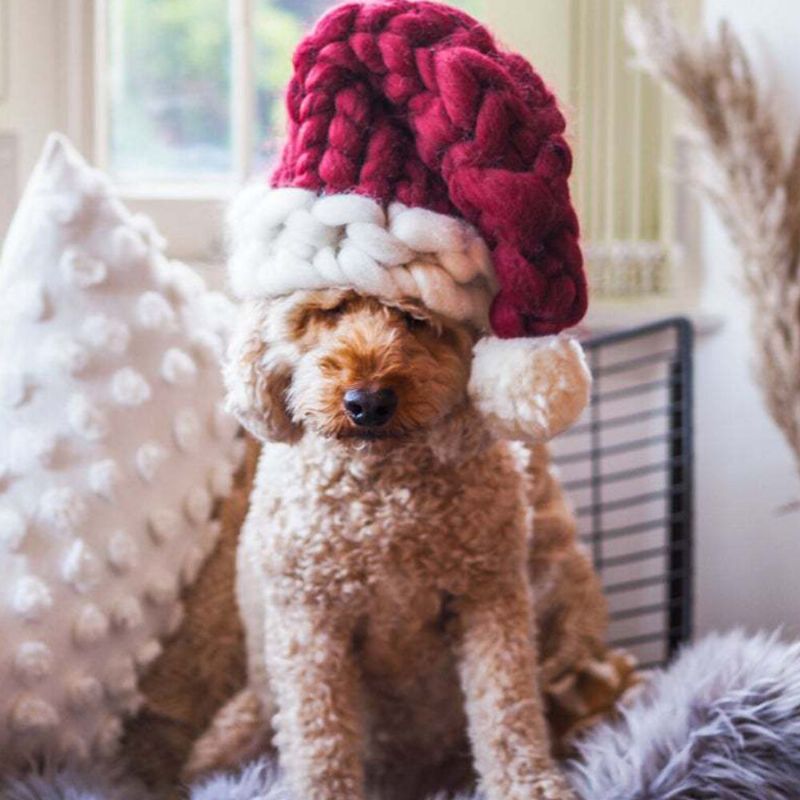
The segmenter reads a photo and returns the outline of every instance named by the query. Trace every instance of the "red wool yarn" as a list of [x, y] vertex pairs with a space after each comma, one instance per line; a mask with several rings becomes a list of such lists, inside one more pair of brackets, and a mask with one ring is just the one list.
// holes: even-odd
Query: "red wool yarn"
[[342, 5], [325, 15], [295, 51], [293, 77], [288, 88], [289, 135], [279, 164], [270, 181], [274, 187], [300, 187], [320, 194], [355, 193], [375, 199], [385, 206], [394, 201], [465, 219], [479, 231], [489, 249], [499, 290], [493, 299], [489, 316], [492, 330], [500, 337], [552, 334], [578, 322], [586, 311], [587, 290], [578, 240], [579, 228], [568, 187], [572, 157], [564, 136], [565, 122], [552, 93], [522, 56], [500, 50], [489, 32], [467, 14], [437, 3], [420, 0], [387, 0], [375, 3]]

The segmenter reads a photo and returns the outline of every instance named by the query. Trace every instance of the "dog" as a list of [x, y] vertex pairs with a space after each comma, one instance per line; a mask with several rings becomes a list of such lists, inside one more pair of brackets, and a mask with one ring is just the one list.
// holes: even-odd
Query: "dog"
[[[488, 800], [564, 800], [573, 796], [554, 762], [546, 717], [576, 678], [585, 665], [604, 661], [606, 613], [598, 582], [570, 527], [533, 532], [534, 492], [553, 489], [541, 448], [503, 442], [503, 415], [486, 403], [491, 375], [475, 386], [477, 335], [469, 325], [448, 320], [411, 301], [388, 302], [347, 290], [328, 289], [245, 303], [226, 370], [229, 407], [264, 444], [237, 555], [237, 597], [246, 632], [249, 687], [226, 706], [196, 746], [186, 773], [192, 777], [255, 755], [275, 743], [294, 793], [304, 800], [364, 800], [368, 787], [385, 797], [412, 798], [442, 786], [467, 786], [475, 770]], [[575, 419], [586, 402], [588, 375], [574, 343], [559, 337], [541, 348], [542, 383], [551, 394], [549, 405], [537, 397], [539, 416], [550, 410], [535, 438], [544, 438]], [[591, 702], [579, 700], [582, 715], [613, 704], [631, 671], [627, 662], [614, 662], [613, 675]]]

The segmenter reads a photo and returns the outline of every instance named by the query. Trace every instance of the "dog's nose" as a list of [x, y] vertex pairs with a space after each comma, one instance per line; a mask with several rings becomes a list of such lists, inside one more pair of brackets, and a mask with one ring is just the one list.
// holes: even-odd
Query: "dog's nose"
[[378, 427], [387, 423], [393, 415], [397, 407], [398, 401], [397, 395], [392, 389], [384, 388], [373, 390], [358, 388], [345, 391], [343, 400], [345, 409], [348, 415], [356, 425], [367, 427]]

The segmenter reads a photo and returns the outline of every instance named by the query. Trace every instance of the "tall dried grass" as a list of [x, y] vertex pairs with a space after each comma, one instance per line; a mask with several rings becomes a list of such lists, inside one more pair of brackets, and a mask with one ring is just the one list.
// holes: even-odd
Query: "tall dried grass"
[[753, 74], [751, 64], [741, 42], [724, 21], [715, 35], [691, 39], [677, 27], [668, 0], [651, 0], [627, 12], [626, 31], [637, 57], [637, 64], [671, 89], [686, 102], [700, 157], [693, 178], [715, 207], [741, 255], [743, 289], [752, 306], [752, 326], [756, 349], [756, 373], [769, 412], [789, 443], [800, 466], [800, 133], [787, 151], [782, 143], [780, 109], [767, 101]]

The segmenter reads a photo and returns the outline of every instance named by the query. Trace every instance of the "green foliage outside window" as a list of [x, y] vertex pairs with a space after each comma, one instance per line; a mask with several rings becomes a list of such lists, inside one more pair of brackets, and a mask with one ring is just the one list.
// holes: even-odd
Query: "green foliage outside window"
[[[229, 177], [233, 170], [231, 96], [231, 40], [228, 0], [110, 0], [108, 28], [110, 111], [110, 157], [112, 170], [123, 177], [138, 179]], [[291, 74], [291, 54], [307, 27], [327, 8], [334, 4], [329, 0], [254, 0], [252, 24], [254, 67], [255, 166], [260, 166], [278, 150], [285, 122], [282, 94]], [[484, 0], [461, 0], [453, 4], [478, 15]]]

